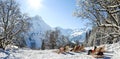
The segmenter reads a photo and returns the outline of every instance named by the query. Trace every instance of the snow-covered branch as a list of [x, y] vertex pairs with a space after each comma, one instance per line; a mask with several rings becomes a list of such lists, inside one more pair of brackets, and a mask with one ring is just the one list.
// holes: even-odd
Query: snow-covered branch
[[104, 12], [108, 11], [112, 14], [119, 12], [120, 12], [120, 9], [116, 10], [110, 11], [106, 9], [97, 9], [97, 11], [101, 11]]
[[113, 14], [119, 12], [120, 12], [120, 9], [112, 11], [109, 13]]
[[108, 6], [107, 7], [113, 8], [117, 7], [120, 7], [120, 4], [116, 5]]
[[97, 11], [106, 11], [106, 9], [97, 9]]
[[120, 29], [120, 27], [115, 24], [102, 24], [98, 27], [114, 27], [118, 29]]
[[104, 39], [111, 36], [109, 35], [104, 36], [99, 38], [96, 39], [98, 40], [100, 39]]

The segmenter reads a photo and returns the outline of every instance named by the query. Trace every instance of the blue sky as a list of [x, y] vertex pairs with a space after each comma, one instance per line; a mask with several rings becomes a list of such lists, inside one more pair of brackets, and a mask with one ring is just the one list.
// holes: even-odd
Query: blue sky
[[85, 21], [81, 21], [80, 18], [78, 18], [72, 15], [74, 10], [75, 10], [76, 6], [76, 0], [16, 0], [20, 3], [21, 11], [24, 13], [28, 13], [29, 16], [33, 16], [37, 15], [41, 16], [46, 23], [52, 27], [56, 27], [69, 28], [74, 29], [79, 28], [83, 28], [86, 22]]

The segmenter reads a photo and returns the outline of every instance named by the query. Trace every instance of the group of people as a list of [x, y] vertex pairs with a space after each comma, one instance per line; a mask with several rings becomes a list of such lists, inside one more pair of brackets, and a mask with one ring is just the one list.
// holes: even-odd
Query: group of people
[[61, 53], [72, 51], [73, 52], [78, 52], [85, 51], [83, 43], [80, 47], [80, 45], [74, 45], [74, 46], [71, 50], [69, 46], [70, 45], [61, 46], [59, 49], [58, 54]]
[[85, 51], [84, 47], [85, 48], [83, 44], [81, 46], [79, 45], [75, 45], [71, 50], [71, 51], [76, 52], [84, 52]]
[[[85, 52], [86, 51], [84, 45], [83, 44], [81, 45], [74, 45], [74, 47], [72, 48], [69, 47], [69, 45], [61, 46], [59, 49], [58, 54], [66, 52], [71, 52], [69, 51], [76, 52]], [[98, 49], [95, 45], [94, 49], [92, 49], [88, 50], [88, 55], [91, 55], [96, 58], [100, 58], [104, 57], [104, 53], [105, 51], [104, 47], [99, 47]]]

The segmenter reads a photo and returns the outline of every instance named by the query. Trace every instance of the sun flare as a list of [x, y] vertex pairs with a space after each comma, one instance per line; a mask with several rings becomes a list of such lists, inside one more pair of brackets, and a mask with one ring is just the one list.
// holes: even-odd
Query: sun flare
[[40, 9], [42, 6], [42, 0], [28, 0], [28, 3], [31, 8]]

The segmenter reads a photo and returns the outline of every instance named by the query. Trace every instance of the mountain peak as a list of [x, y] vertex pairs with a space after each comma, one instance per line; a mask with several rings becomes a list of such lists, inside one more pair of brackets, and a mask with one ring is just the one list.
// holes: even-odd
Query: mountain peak
[[32, 28], [30, 28], [35, 30], [33, 31], [46, 31], [51, 29], [51, 27], [47, 24], [46, 24], [42, 18], [39, 16], [37, 15], [31, 18], [32, 19], [31, 24], [32, 22]]

